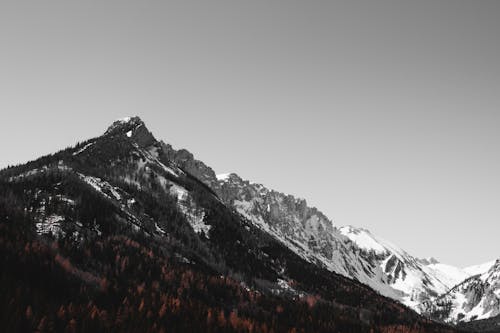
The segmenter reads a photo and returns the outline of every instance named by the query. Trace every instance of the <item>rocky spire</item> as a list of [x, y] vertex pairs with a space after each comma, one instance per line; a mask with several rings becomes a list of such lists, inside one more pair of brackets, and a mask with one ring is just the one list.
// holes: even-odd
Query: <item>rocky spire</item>
[[104, 134], [106, 136], [124, 135], [125, 136], [133, 139], [139, 146], [144, 147], [149, 146], [157, 142], [151, 132], [146, 128], [145, 124], [139, 117], [135, 116], [136, 117], [128, 117], [124, 118], [114, 121], [112, 125], [108, 128]]

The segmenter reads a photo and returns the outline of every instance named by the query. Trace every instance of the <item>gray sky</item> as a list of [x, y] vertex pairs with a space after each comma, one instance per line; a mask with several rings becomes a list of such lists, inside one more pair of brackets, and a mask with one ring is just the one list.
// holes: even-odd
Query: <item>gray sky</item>
[[338, 225], [362, 226], [418, 256], [434, 256], [443, 262], [463, 266], [500, 258], [500, 129], [500, 1], [256, 1], [49, 1], [0, 1], [0, 114], [2, 118], [0, 167], [26, 161], [101, 134], [115, 118], [138, 114], [159, 139], [189, 150], [220, 173], [234, 172], [275, 189], [303, 197], [327, 214]]

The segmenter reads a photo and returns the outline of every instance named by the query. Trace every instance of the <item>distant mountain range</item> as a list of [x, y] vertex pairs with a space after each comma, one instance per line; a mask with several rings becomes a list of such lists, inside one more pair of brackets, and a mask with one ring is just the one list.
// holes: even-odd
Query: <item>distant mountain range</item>
[[[234, 173], [219, 175], [187, 150], [177, 150], [154, 137], [138, 116], [115, 121], [103, 135], [28, 163], [0, 171], [0, 247], [3, 291], [0, 297], [0, 324], [8, 331], [138, 331], [219, 332], [224, 331], [257, 332], [449, 332], [469, 330], [495, 331], [500, 308], [499, 261], [462, 269], [439, 263], [433, 259], [420, 259], [363, 229], [350, 226], [338, 227], [316, 208], [308, 206], [306, 201], [245, 180]], [[476, 327], [470, 323], [479, 319], [483, 320]]]

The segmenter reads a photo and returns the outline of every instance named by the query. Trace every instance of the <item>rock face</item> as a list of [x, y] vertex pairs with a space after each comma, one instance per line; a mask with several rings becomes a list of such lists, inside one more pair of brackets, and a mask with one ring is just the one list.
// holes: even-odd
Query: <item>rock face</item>
[[218, 188], [218, 184], [215, 172], [209, 167], [202, 162], [194, 158], [193, 154], [188, 151], [184, 149], [176, 150], [169, 144], [165, 144], [164, 142], [160, 142], [162, 151], [167, 159], [173, 161], [181, 168], [187, 172], [194, 176], [201, 181], [211, 188], [216, 189]]
[[422, 306], [422, 312], [432, 318], [438, 320], [452, 323], [465, 322], [473, 320], [485, 319], [496, 316], [500, 314], [500, 260], [497, 260], [493, 266], [486, 272], [482, 274], [475, 275], [467, 279], [433, 301], [425, 302]]
[[[292, 196], [268, 189], [260, 184], [255, 184], [244, 180], [234, 173], [224, 177], [220, 177], [219, 184], [217, 191], [221, 199], [259, 227], [272, 233], [290, 247], [294, 247], [296, 253], [307, 257], [316, 253], [320, 257], [325, 258], [324, 263], [333, 264], [335, 257], [342, 258], [336, 252], [347, 249], [339, 247], [343, 243], [337, 237], [341, 237], [335, 230], [331, 221], [315, 208], [309, 207], [304, 199], [299, 199]], [[335, 271], [343, 272], [347, 276], [349, 269], [340, 264], [335, 267]]]
[[338, 228], [322, 213], [318, 209], [308, 206], [306, 201], [267, 188], [263, 185], [249, 182], [233, 173], [219, 176], [219, 185], [216, 190], [222, 200], [234, 208], [254, 224], [272, 235], [302, 257], [335, 272], [357, 280], [368, 285], [384, 295], [400, 301], [418, 310], [417, 305], [444, 292], [462, 280], [461, 276], [442, 278], [445, 273], [433, 267], [435, 260], [424, 260], [416, 258], [394, 245], [371, 234], [368, 230], [350, 226]]
[[137, 143], [139, 147], [147, 147], [152, 145], [156, 143], [156, 140], [150, 131], [146, 127], [143, 121], [138, 117], [128, 117], [116, 121], [108, 128], [104, 135], [107, 136], [120, 135], [123, 133], [130, 138], [131, 138]]

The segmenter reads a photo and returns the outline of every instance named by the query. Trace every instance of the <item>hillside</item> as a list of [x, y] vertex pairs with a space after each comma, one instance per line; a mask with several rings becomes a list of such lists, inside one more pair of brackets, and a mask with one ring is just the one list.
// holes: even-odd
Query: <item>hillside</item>
[[139, 118], [128, 118], [116, 122], [101, 136], [29, 163], [0, 171], [0, 247], [2, 292], [0, 296], [1, 322], [4, 331], [143, 332], [233, 332], [455, 332], [453, 328], [424, 319], [415, 312], [362, 284], [316, 265], [301, 257], [225, 203], [215, 191], [171, 159]]

